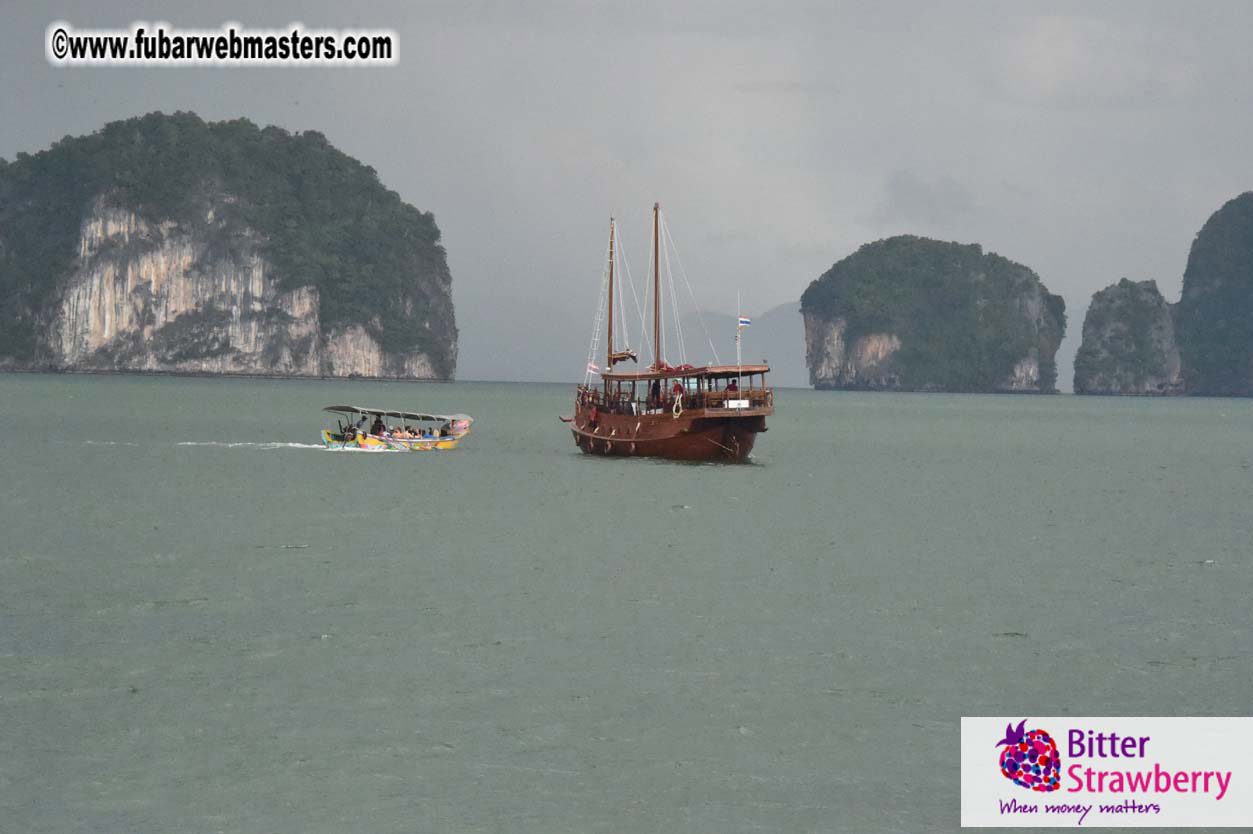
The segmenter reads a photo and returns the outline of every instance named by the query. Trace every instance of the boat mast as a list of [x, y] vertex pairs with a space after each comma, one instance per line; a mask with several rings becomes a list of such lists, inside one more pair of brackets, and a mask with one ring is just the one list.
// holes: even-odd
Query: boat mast
[[654, 369], [660, 369], [662, 362], [660, 336], [660, 310], [659, 293], [660, 289], [659, 274], [660, 269], [659, 262], [659, 203], [654, 204], [654, 222], [653, 226], [654, 250], [653, 256], [654, 268]]
[[[614, 362], [613, 327], [614, 323], [614, 263], [615, 259], [614, 244], [614, 219], [611, 215], [610, 221], [609, 244], [608, 287], [608, 321], [606, 369], [612, 371]], [[605, 380], [606, 389], [609, 381]]]

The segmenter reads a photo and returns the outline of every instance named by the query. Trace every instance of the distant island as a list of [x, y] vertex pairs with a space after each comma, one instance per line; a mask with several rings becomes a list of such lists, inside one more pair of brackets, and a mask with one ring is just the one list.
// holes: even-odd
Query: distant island
[[380, 183], [375, 170], [333, 148], [321, 134], [258, 126], [246, 120], [206, 122], [190, 112], [114, 121], [89, 136], [64, 138], [45, 151], [0, 162], [0, 369], [252, 374], [261, 375], [452, 379], [456, 369], [457, 339], [449, 269], [433, 215], [413, 208]]
[[1146, 395], [1169, 395], [1183, 393], [1182, 366], [1170, 305], [1163, 298], [1154, 281], [1133, 282], [1125, 279], [1094, 294], [1084, 320], [1082, 344], [1075, 358], [1074, 389], [1076, 394], [1107, 393]]
[[1053, 393], [1056, 380], [1055, 355], [1066, 329], [1065, 303], [1061, 297], [1050, 293], [1033, 270], [971, 244], [953, 243], [906, 235], [869, 243], [839, 262], [810, 285], [801, 298], [810, 381], [816, 388], [915, 391]]
[[1175, 305], [1167, 304], [1153, 281], [1133, 282], [1125, 279], [1096, 293], [1085, 318], [1082, 344], [1076, 357], [1074, 387], [1078, 394], [1253, 396], [1253, 192], [1246, 192], [1225, 204], [1209, 218], [1193, 242], [1183, 280], [1182, 299]]

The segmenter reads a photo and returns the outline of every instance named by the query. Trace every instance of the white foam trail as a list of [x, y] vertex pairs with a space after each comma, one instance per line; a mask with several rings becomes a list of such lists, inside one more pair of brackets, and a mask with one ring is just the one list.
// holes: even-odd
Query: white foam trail
[[323, 444], [315, 444], [288, 442], [231, 442], [209, 441], [185, 441], [176, 443], [177, 446], [236, 448], [276, 449], [287, 448], [316, 449], [321, 450], [326, 448]]

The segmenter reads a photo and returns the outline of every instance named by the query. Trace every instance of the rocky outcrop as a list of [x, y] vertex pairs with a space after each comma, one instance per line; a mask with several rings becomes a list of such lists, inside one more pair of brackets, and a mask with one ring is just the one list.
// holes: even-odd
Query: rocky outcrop
[[1253, 192], [1246, 192], [1228, 202], [1210, 217], [1197, 235], [1192, 245], [1183, 279], [1182, 295], [1176, 311], [1176, 323], [1187, 391], [1198, 395], [1253, 396]]
[[844, 317], [829, 321], [812, 314], [805, 314], [804, 321], [807, 360], [810, 370], [810, 384], [820, 388], [846, 388], [887, 389], [900, 388], [900, 381], [889, 360], [900, 349], [901, 341], [895, 334], [874, 333], [859, 337], [850, 351], [845, 338], [848, 322]]
[[1032, 270], [974, 246], [902, 235], [863, 246], [811, 284], [802, 299], [807, 360], [811, 382], [816, 388], [921, 391], [1053, 392], [1055, 380], [1054, 358], [1065, 329], [1064, 301], [1046, 289]]
[[249, 229], [233, 252], [213, 252], [212, 243], [222, 224], [211, 208], [200, 223], [147, 223], [128, 209], [112, 206], [101, 198], [83, 224], [76, 263], [44, 328], [48, 336], [39, 363], [58, 369], [105, 371], [146, 371], [267, 375], [437, 378], [431, 359], [420, 352], [387, 354], [362, 326], [337, 327], [324, 334], [319, 319], [319, 290], [311, 286], [282, 290], [255, 244], [259, 236]]
[[1125, 279], [1095, 294], [1085, 320], [1082, 345], [1076, 356], [1074, 386], [1079, 394], [1253, 396], [1253, 192], [1247, 192], [1228, 202], [1208, 219], [1191, 245], [1180, 303], [1168, 305], [1152, 281], [1134, 283]]
[[374, 171], [331, 147], [322, 135], [258, 127], [246, 121], [207, 123], [190, 113], [156, 114], [111, 124], [91, 136], [64, 139], [48, 150], [0, 163], [0, 369], [28, 369], [428, 379], [451, 379], [456, 369], [457, 336], [446, 257], [433, 216], [408, 205], [381, 185]]
[[1133, 282], [1125, 279], [1094, 294], [1084, 320], [1082, 344], [1075, 358], [1074, 391], [1079, 394], [1144, 395], [1178, 395], [1184, 393], [1182, 366], [1171, 307], [1162, 296], [1154, 281]]

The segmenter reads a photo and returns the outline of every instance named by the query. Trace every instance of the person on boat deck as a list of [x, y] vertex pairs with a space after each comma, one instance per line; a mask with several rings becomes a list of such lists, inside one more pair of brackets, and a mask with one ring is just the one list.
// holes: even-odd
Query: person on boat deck
[[726, 386], [726, 391], [734, 393], [738, 391], [738, 383], [736, 379], [732, 378], [728, 382]]
[[649, 402], [650, 407], [654, 407], [660, 403], [661, 397], [661, 384], [659, 378], [658, 380], [654, 380], [650, 389]]
[[362, 413], [358, 421], [356, 422], [355, 427], [360, 430], [364, 430], [368, 419], [368, 414]]
[[369, 433], [375, 435], [381, 436], [385, 430], [385, 425], [380, 415], [376, 415], [374, 420], [371, 425]]
[[672, 399], [676, 399], [684, 393], [684, 388], [681, 380], [676, 379], [673, 384], [671, 390]]

